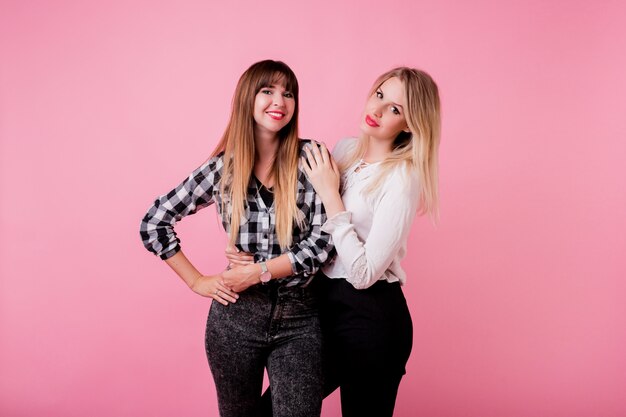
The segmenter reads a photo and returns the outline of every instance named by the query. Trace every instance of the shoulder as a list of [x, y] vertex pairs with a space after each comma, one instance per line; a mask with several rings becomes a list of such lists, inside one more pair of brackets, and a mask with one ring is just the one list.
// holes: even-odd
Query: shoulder
[[304, 155], [304, 151], [306, 147], [310, 148], [314, 145], [320, 145], [320, 143], [312, 139], [306, 139], [300, 138], [299, 141], [299, 149], [300, 153]]
[[340, 159], [347, 155], [354, 149], [355, 149], [358, 144], [359, 139], [354, 137], [347, 137], [339, 140], [336, 144], [333, 149], [332, 154], [335, 159]]
[[381, 210], [391, 216], [400, 216], [407, 213], [416, 213], [419, 205], [420, 197], [419, 181], [417, 175], [403, 164], [397, 166], [389, 167], [383, 172], [384, 179], [369, 196], [371, 202], [375, 211]]
[[[216, 180], [218, 180], [224, 165], [224, 153], [220, 151], [220, 153], [207, 159], [206, 161], [191, 174], [198, 182], [208, 178], [213, 178]], [[217, 176], [214, 174], [218, 174]]]
[[397, 196], [409, 196], [411, 199], [419, 197], [419, 176], [417, 170], [411, 168], [405, 164], [401, 163], [391, 169], [385, 181], [383, 186], [385, 193]]
[[203, 166], [214, 167], [222, 167], [224, 164], [224, 152], [221, 152], [214, 156], [212, 156], [206, 160]]
[[302, 149], [306, 146], [312, 146], [310, 145], [315, 144], [319, 145], [319, 142], [316, 141], [312, 139], [299, 138], [299, 145], [300, 149]]
[[305, 139], [299, 138], [299, 149], [298, 172], [298, 190], [300, 191], [304, 189], [312, 189], [312, 185], [309, 181], [301, 161], [301, 158], [306, 158], [305, 148], [310, 148], [314, 144], [318, 145], [319, 143], [314, 140], [310, 139]]

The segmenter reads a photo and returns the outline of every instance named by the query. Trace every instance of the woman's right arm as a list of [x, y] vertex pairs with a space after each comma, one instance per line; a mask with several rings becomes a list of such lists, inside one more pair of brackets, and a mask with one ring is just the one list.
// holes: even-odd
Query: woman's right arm
[[338, 255], [338, 261], [342, 263], [347, 274], [346, 280], [357, 289], [366, 289], [376, 283], [396, 258], [408, 238], [418, 207], [418, 194], [417, 181], [409, 179], [404, 180], [396, 176], [386, 183], [380, 191], [382, 195], [374, 205], [370, 229], [366, 239], [361, 238], [357, 233], [349, 211], [340, 212], [329, 218], [322, 229], [332, 235]]
[[181, 251], [180, 242], [173, 228], [177, 221], [213, 203], [213, 191], [220, 178], [219, 172], [222, 166], [222, 158], [218, 156], [212, 158], [191, 173], [189, 177], [168, 193], [158, 197], [148, 210], [141, 223], [140, 234], [144, 245], [146, 249], [163, 259], [181, 278], [193, 291], [201, 295], [213, 298], [226, 305], [225, 300], [235, 302], [236, 295], [223, 284], [221, 274], [205, 276], [199, 272]]

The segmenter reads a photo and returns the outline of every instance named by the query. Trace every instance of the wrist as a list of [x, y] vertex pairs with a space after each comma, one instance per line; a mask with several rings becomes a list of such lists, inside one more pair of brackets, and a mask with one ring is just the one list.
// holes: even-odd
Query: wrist
[[338, 191], [326, 189], [321, 192], [317, 192], [317, 193], [324, 204], [325, 203], [330, 201], [337, 195], [339, 195]]
[[325, 211], [328, 218], [332, 217], [336, 214], [340, 212], [345, 211], [345, 207], [341, 198], [339, 194], [337, 194], [325, 200], [322, 200], [324, 205]]
[[263, 284], [267, 284], [272, 278], [272, 274], [269, 270], [265, 261], [258, 263], [259, 266], [261, 270], [261, 272], [258, 277], [259, 281]]
[[197, 292], [198, 286], [202, 280], [203, 276], [204, 275], [200, 274], [194, 278], [191, 282], [188, 283], [189, 288], [194, 292]]

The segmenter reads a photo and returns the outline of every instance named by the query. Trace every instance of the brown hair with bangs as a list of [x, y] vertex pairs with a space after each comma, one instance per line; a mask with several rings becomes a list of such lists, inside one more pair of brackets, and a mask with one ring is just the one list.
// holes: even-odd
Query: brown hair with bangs
[[230, 242], [234, 244], [238, 236], [241, 219], [245, 212], [246, 196], [248, 186], [253, 170], [256, 152], [254, 136], [254, 104], [257, 93], [263, 88], [273, 85], [283, 85], [287, 91], [292, 92], [295, 102], [294, 112], [290, 121], [278, 134], [280, 142], [277, 152], [273, 159], [270, 175], [274, 180], [274, 201], [276, 213], [276, 233], [280, 246], [285, 249], [291, 246], [294, 222], [302, 226], [296, 202], [299, 148], [298, 128], [299, 96], [299, 88], [296, 76], [286, 64], [280, 61], [264, 60], [251, 65], [239, 79], [233, 98], [231, 115], [225, 131], [212, 156], [224, 152], [224, 164], [220, 187], [222, 197], [222, 211], [230, 226], [229, 234]]

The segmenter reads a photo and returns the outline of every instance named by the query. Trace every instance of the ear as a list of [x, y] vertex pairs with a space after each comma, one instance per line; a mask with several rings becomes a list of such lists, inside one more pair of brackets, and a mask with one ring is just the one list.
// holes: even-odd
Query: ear
[[403, 132], [408, 133], [410, 133], [410, 130], [407, 125], [403, 130]]

